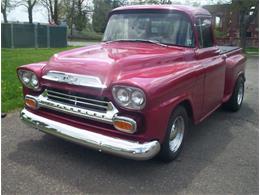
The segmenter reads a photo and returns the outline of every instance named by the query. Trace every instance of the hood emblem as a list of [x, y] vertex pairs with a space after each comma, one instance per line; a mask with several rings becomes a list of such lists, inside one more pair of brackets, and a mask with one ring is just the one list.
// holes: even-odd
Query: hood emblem
[[73, 85], [83, 86], [97, 88], [107, 88], [107, 86], [103, 84], [99, 78], [94, 76], [85, 75], [69, 73], [65, 72], [53, 71], [50, 71], [42, 77], [43, 79], [57, 82], [65, 83]]
[[65, 83], [74, 84], [72, 83], [77, 83], [78, 78], [74, 76], [68, 75], [66, 75], [62, 78]]

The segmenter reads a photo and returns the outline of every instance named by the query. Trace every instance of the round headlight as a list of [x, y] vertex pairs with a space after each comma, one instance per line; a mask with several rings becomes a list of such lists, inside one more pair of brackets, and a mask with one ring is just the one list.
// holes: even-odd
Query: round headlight
[[127, 90], [123, 88], [120, 88], [117, 92], [117, 94], [116, 94], [119, 101], [123, 103], [127, 103], [128, 102], [130, 98], [129, 99], [129, 94]]
[[31, 78], [31, 82], [32, 86], [37, 87], [39, 82], [38, 81], [37, 77], [34, 73]]
[[21, 76], [22, 81], [26, 84], [29, 84], [31, 76], [30, 72], [23, 72]]
[[18, 75], [22, 83], [27, 87], [31, 89], [38, 90], [39, 90], [39, 82], [37, 77], [36, 74], [31, 71], [27, 70], [19, 69], [18, 71]]
[[134, 91], [132, 94], [131, 99], [133, 103], [139, 106], [143, 104], [144, 102], [144, 94], [142, 92], [138, 91]]
[[140, 110], [144, 108], [146, 99], [144, 92], [141, 89], [133, 87], [123, 86], [114, 86], [112, 90], [113, 96], [116, 102], [122, 107], [134, 110]]

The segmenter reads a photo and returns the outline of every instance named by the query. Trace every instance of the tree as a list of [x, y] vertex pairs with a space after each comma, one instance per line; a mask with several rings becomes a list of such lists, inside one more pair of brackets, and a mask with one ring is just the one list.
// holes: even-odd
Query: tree
[[112, 11], [112, 5], [111, 7], [110, 1], [98, 0], [93, 0], [94, 5], [94, 9], [92, 21], [92, 25], [95, 32], [104, 32], [105, 27], [106, 23], [106, 19], [107, 15], [108, 14], [111, 9]]
[[41, 0], [40, 3], [46, 8], [48, 13], [48, 17], [49, 23], [53, 21], [55, 24], [59, 24], [60, 10], [59, 8], [63, 5], [60, 4], [62, 4], [61, 0]]
[[84, 1], [86, 0], [78, 0], [76, 4], [76, 15], [75, 26], [78, 31], [82, 31], [85, 28], [88, 21], [87, 20], [87, 15], [86, 17], [87, 11], [85, 6], [84, 5]]
[[123, 6], [128, 4], [128, 0], [111, 0], [111, 5], [113, 9], [117, 7]]
[[232, 0], [232, 7], [234, 10], [238, 10], [239, 14], [239, 22], [240, 40], [240, 47], [244, 48], [243, 49], [243, 51], [246, 47], [246, 37], [247, 29], [248, 31], [250, 25], [256, 18], [258, 14], [259, 8], [259, 1], [257, 0], [246, 0], [248, 1], [240, 0]]
[[75, 19], [76, 4], [76, 0], [63, 0], [64, 6], [63, 4], [64, 8], [64, 14], [66, 18], [67, 24], [69, 26], [70, 32], [71, 37], [73, 33], [73, 26]]
[[77, 31], [81, 31], [87, 27], [88, 21], [89, 13], [92, 13], [94, 11], [91, 9], [91, 5], [89, 1], [90, 0], [62, 0], [63, 3], [60, 10], [60, 15], [63, 15], [66, 19], [67, 24], [70, 30], [70, 34], [72, 37], [73, 33], [73, 29], [76, 29]]
[[21, 5], [27, 8], [29, 23], [33, 23], [33, 9], [37, 2], [37, 0], [19, 0], [17, 3], [18, 6]]
[[9, 10], [12, 6], [11, 1], [9, 0], [2, 0], [1, 3], [1, 12], [3, 15], [4, 23], [8, 23], [7, 16], [8, 8]]
[[113, 9], [117, 7], [122, 6], [128, 4], [128, 1], [126, 0], [93, 0], [94, 8], [92, 20], [92, 24], [94, 31], [99, 32], [104, 32], [106, 23], [106, 19], [109, 12]]

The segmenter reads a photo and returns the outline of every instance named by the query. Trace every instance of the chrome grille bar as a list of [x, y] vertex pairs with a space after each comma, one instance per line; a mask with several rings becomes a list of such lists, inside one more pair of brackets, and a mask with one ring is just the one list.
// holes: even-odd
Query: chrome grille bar
[[84, 97], [76, 95], [73, 95], [65, 93], [54, 91], [55, 90], [46, 89], [44, 93], [45, 96], [49, 98], [48, 99], [64, 103], [74, 106], [91, 109], [102, 111], [103, 112], [112, 109], [109, 102], [105, 101], [97, 100]]
[[54, 95], [52, 95], [48, 93], [48, 97], [53, 97], [59, 99], [68, 101], [72, 102], [76, 107], [78, 103], [86, 105], [91, 105], [89, 106], [97, 107], [101, 108], [108, 109], [108, 106], [103, 106], [95, 104], [85, 102], [77, 100], [76, 97], [73, 101], [73, 99], [70, 99]]
[[61, 92], [59, 92], [52, 90], [46, 89], [41, 95], [37, 96], [26, 95], [26, 97], [35, 99], [38, 103], [38, 107], [41, 108], [41, 107], [46, 108], [67, 114], [97, 121], [103, 122], [109, 124], [113, 124], [113, 118], [117, 115], [118, 111], [115, 106], [111, 102], [92, 99], [79, 96], [75, 95], [66, 94]]
[[70, 98], [75, 98], [84, 100], [89, 101], [100, 103], [106, 103], [108, 102], [92, 99], [87, 98], [83, 97], [77, 96], [72, 95], [59, 92], [48, 89], [47, 89], [44, 91], [48, 93], [47, 94], [51, 93], [59, 95], [66, 96]]

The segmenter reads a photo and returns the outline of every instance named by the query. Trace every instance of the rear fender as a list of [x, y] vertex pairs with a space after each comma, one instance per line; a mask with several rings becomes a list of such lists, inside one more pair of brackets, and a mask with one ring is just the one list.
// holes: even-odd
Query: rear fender
[[244, 80], [245, 78], [245, 63], [246, 59], [244, 55], [240, 54], [239, 54], [228, 57], [226, 60], [226, 66], [225, 85], [224, 97], [229, 97], [232, 95], [235, 84], [239, 76], [243, 76]]

